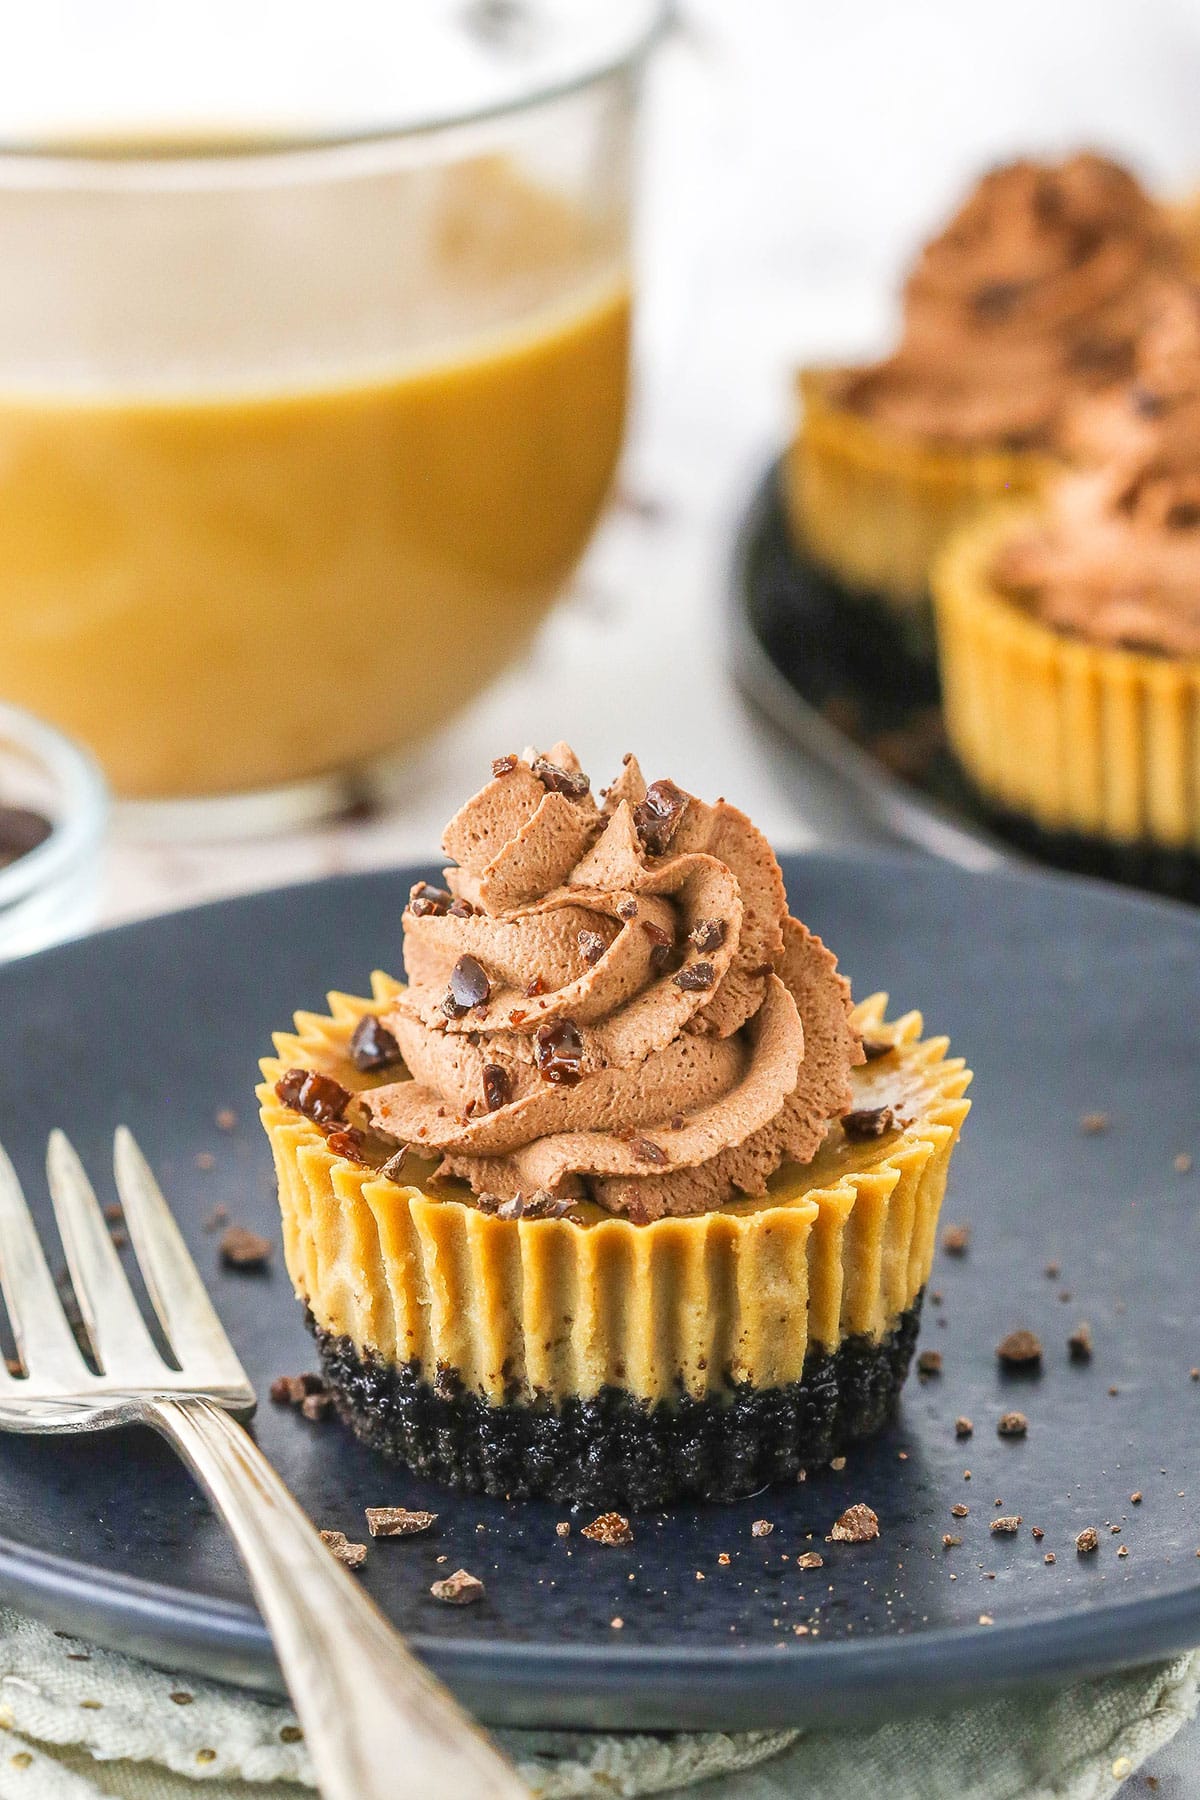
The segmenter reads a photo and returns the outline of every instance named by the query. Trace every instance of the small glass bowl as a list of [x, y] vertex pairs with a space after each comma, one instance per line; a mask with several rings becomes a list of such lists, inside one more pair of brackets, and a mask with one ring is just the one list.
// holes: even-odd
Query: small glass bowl
[[109, 816], [109, 794], [102, 775], [90, 756], [67, 738], [24, 710], [0, 703], [0, 805], [27, 807], [45, 815], [53, 825], [49, 836], [33, 850], [0, 869], [0, 963], [85, 932], [95, 921], [99, 898], [102, 847]]

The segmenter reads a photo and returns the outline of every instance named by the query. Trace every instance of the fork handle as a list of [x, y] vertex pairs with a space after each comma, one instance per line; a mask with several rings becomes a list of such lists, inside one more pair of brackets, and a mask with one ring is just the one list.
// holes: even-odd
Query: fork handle
[[332, 1556], [291, 1494], [251, 1437], [227, 1412], [206, 1399], [162, 1398], [152, 1401], [147, 1418], [182, 1454], [230, 1531], [249, 1576], [305, 1737], [323, 1800], [394, 1800], [399, 1788], [420, 1793], [425, 1800], [529, 1800], [529, 1792], [515, 1772], [441, 1684], [417, 1660], [354, 1579]]

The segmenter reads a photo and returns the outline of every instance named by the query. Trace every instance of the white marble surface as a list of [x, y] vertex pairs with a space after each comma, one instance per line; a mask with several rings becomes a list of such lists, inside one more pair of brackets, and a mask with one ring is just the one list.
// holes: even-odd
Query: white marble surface
[[804, 0], [686, 0], [649, 80], [639, 238], [640, 311], [634, 420], [615, 500], [577, 577], [526, 662], [406, 762], [386, 811], [370, 821], [254, 842], [153, 848], [119, 832], [106, 875], [104, 917], [113, 920], [261, 885], [435, 854], [441, 823], [501, 750], [568, 735], [599, 780], [631, 746], [649, 768], [703, 793], [724, 793], [745, 807], [784, 848], [829, 830], [828, 815], [733, 692], [720, 625], [731, 530], [752, 483], [789, 428], [789, 372], [798, 357], [865, 350], [888, 333], [895, 270], [974, 169], [1020, 146], [1051, 149], [1099, 141], [1133, 158], [1163, 187], [1183, 187], [1200, 167], [1200, 12], [1186, 0], [1010, 0], [1001, 13], [957, 0], [863, 0], [835, 9]]

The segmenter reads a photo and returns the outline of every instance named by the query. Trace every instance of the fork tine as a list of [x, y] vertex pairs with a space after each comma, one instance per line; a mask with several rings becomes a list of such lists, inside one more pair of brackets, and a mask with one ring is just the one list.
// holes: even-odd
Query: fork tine
[[72, 1281], [87, 1330], [103, 1373], [118, 1380], [153, 1381], [166, 1369], [145, 1325], [119, 1259], [93, 1189], [75, 1149], [61, 1129], [51, 1133], [47, 1156], [47, 1177]]
[[193, 1366], [212, 1372], [206, 1377], [249, 1387], [249, 1382], [206, 1291], [193, 1260], [148, 1163], [127, 1126], [119, 1126], [114, 1137], [114, 1161], [117, 1183], [133, 1243], [151, 1299], [173, 1350], [183, 1370], [190, 1373]]
[[24, 1368], [41, 1383], [78, 1391], [93, 1379], [78, 1348], [40, 1244], [36, 1229], [11, 1160], [0, 1146], [0, 1286]]

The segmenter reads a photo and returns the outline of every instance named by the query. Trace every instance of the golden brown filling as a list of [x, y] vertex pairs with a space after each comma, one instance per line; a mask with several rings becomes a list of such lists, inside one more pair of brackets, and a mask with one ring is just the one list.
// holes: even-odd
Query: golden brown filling
[[447, 870], [445, 890], [417, 886], [403, 918], [408, 985], [384, 1017], [412, 1078], [370, 1090], [360, 1098], [376, 1132], [442, 1158], [441, 1171], [502, 1205], [591, 1200], [638, 1220], [711, 1210], [742, 1194], [760, 1194], [782, 1162], [808, 1162], [851, 1103], [850, 1070], [864, 1055], [850, 1016], [849, 988], [823, 944], [788, 914], [781, 873], [769, 845], [745, 816], [722, 800], [709, 806], [665, 780], [648, 785], [631, 757], [599, 807], [568, 745], [500, 759], [492, 781], [452, 819], [442, 842], [458, 865]]
[[1003, 592], [1055, 629], [1096, 642], [1176, 657], [1200, 657], [1200, 293], [1182, 284], [1163, 284], [1156, 294], [1150, 322], [1138, 342], [1134, 378], [1116, 392], [1081, 407], [1070, 425], [1070, 447], [1086, 466], [1057, 480], [1048, 497], [1046, 517], [1008, 542], [995, 563], [994, 575]]
[[840, 395], [843, 403], [907, 435], [947, 445], [1055, 448], [1067, 408], [1081, 396], [1129, 375], [1133, 341], [1144, 319], [1147, 291], [1157, 275], [1174, 266], [1180, 256], [1165, 215], [1130, 173], [1104, 157], [1082, 152], [1057, 165], [1019, 161], [986, 174], [941, 234], [923, 249], [905, 287], [903, 339], [893, 356], [878, 364], [844, 373]]

